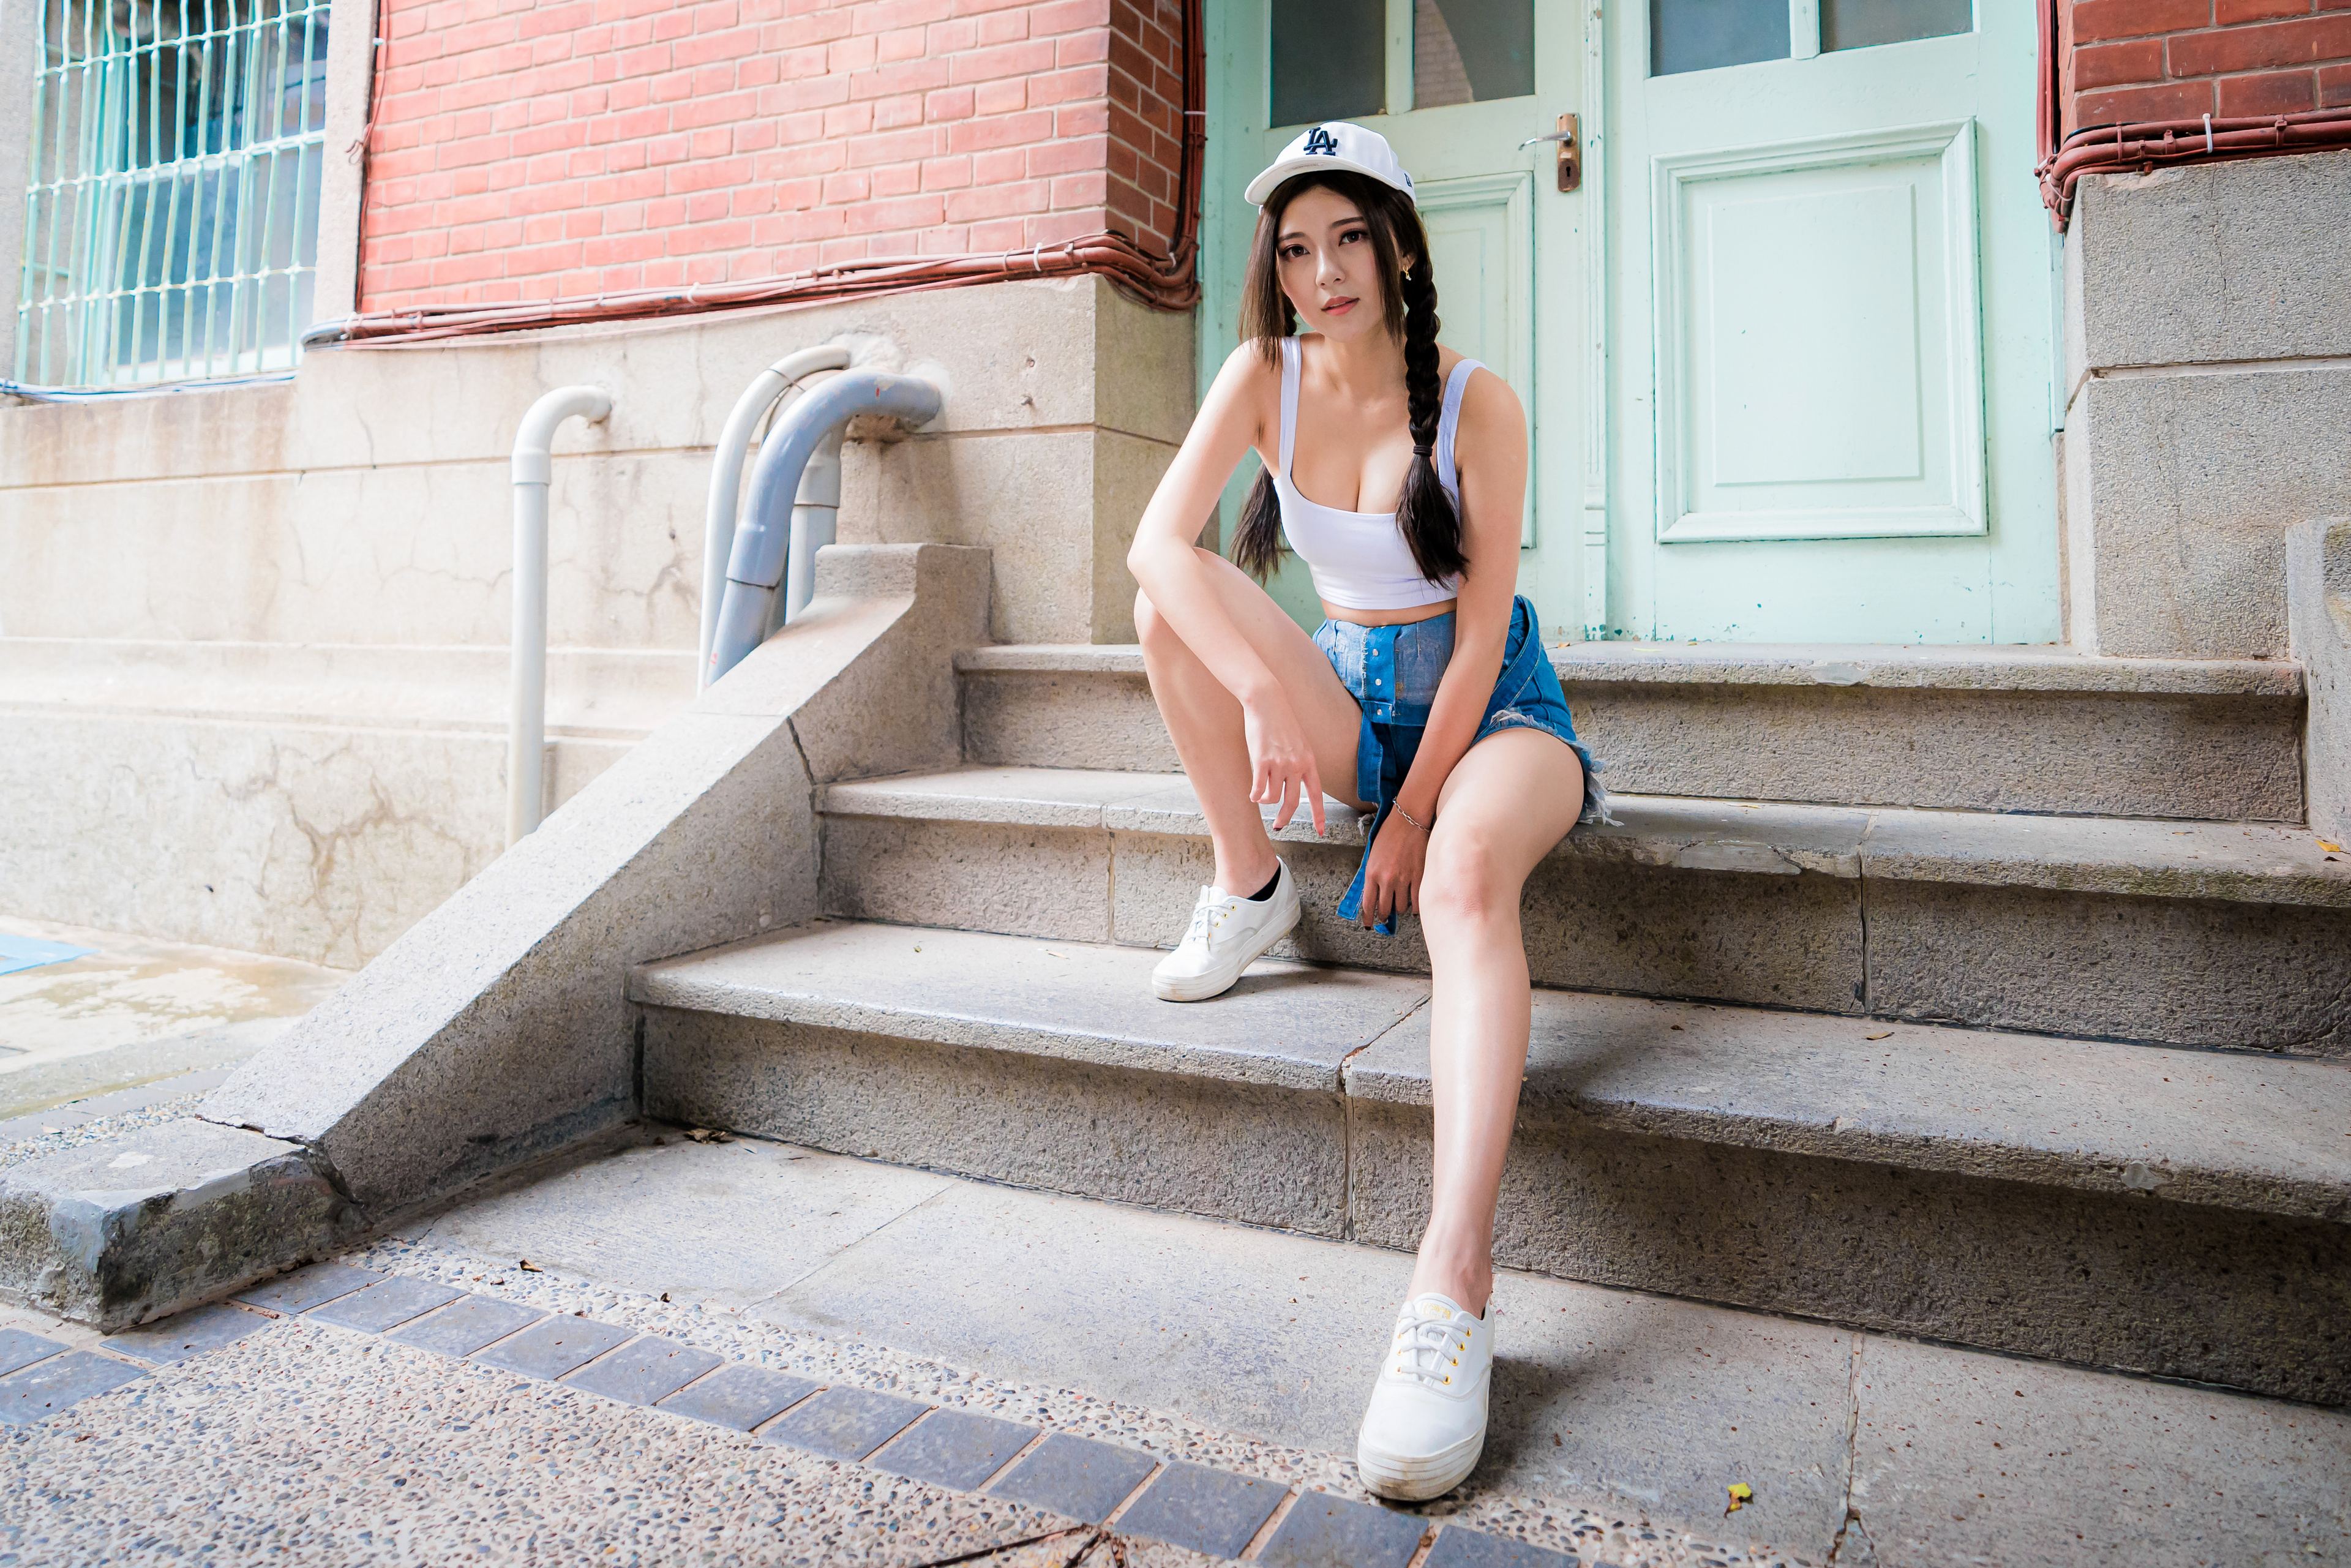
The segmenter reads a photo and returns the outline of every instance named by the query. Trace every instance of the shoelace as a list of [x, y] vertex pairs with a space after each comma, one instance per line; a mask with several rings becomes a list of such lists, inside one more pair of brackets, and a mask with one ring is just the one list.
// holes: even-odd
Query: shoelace
[[1407, 1319], [1399, 1322], [1393, 1348], [1392, 1371], [1436, 1387], [1449, 1385], [1460, 1355], [1466, 1351], [1472, 1327], [1458, 1321], [1437, 1319]]
[[1222, 901], [1214, 903], [1203, 902], [1196, 905], [1186, 942], [1199, 941], [1205, 943], [1210, 939], [1215, 930], [1234, 906]]

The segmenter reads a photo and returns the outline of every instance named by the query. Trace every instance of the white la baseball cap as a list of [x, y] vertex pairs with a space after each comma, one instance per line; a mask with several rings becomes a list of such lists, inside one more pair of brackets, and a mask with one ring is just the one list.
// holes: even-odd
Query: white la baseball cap
[[1280, 183], [1300, 173], [1336, 169], [1354, 172], [1376, 179], [1411, 196], [1414, 183], [1397, 161], [1387, 141], [1382, 135], [1349, 122], [1332, 121], [1309, 128], [1285, 148], [1277, 160], [1249, 183], [1244, 199], [1259, 208]]

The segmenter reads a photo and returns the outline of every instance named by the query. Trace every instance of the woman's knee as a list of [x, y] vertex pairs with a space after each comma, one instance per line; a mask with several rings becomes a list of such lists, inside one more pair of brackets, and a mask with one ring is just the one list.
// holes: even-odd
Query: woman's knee
[[1514, 911], [1520, 891], [1493, 846], [1474, 830], [1467, 830], [1431, 842], [1418, 898], [1424, 921], [1446, 925], [1474, 925]]

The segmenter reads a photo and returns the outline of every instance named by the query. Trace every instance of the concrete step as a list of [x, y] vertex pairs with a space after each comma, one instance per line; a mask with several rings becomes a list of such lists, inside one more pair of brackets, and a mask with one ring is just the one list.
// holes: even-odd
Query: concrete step
[[[1525, 1091], [1498, 1219], [1498, 1255], [1508, 1266], [2100, 1366], [2134, 1369], [2334, 1404], [2351, 1393], [2351, 1073], [2339, 1066], [1539, 989]], [[1123, 947], [859, 923], [826, 922], [635, 969], [629, 994], [646, 1009], [642, 1071], [647, 1113], [957, 1174], [1397, 1248], [1413, 1244], [1425, 1215], [1429, 1134], [1426, 985], [1407, 977], [1264, 960], [1225, 998], [1186, 1008], [1151, 998], [1148, 954]]]
[[[2351, 856], [2331, 858], [2309, 831], [2267, 825], [1843, 808], [1618, 795], [1615, 824], [1579, 827], [1535, 873], [1523, 908], [1531, 961], [1540, 985], [2351, 1061]], [[834, 784], [822, 790], [824, 907], [837, 915], [1084, 941], [1165, 947], [1178, 941], [1212, 862], [1196, 799], [1182, 776], [1040, 768], [964, 768]], [[1277, 956], [1425, 974], [1427, 960], [1415, 920], [1389, 939], [1338, 920], [1334, 909], [1361, 854], [1363, 820], [1332, 802], [1323, 842], [1302, 820], [1280, 834], [1306, 904], [1306, 920]]]
[[[2107, 658], [2053, 648], [1566, 644], [1552, 651], [1580, 732], [1604, 761], [1613, 789], [1677, 796], [1963, 810], [2294, 822], [2304, 821], [2300, 739], [2304, 709], [2303, 669], [2291, 662]], [[1173, 771], [1177, 767], [1134, 647], [1009, 645], [971, 650], [957, 658], [964, 686], [966, 758], [975, 763]]]

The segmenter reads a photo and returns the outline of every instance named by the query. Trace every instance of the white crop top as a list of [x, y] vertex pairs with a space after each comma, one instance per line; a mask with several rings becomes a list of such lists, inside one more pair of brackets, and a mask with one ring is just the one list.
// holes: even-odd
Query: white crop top
[[[1394, 514], [1348, 511], [1320, 505], [1303, 497], [1290, 478], [1302, 363], [1300, 340], [1290, 336], [1280, 340], [1282, 369], [1280, 443], [1273, 476], [1286, 542], [1308, 564], [1318, 596], [1332, 606], [1362, 610], [1395, 610], [1441, 602], [1458, 595], [1458, 576], [1434, 583], [1421, 574]], [[1479, 363], [1464, 357], [1447, 379], [1432, 457], [1439, 481], [1458, 509], [1460, 501], [1455, 461], [1455, 442], [1462, 397], [1469, 374]]]

